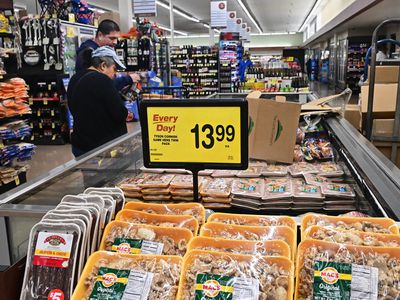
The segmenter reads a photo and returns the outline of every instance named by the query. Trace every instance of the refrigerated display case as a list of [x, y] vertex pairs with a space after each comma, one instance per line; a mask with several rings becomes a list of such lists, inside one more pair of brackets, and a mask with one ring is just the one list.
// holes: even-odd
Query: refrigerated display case
[[[141, 132], [137, 131], [121, 137], [89, 153], [78, 160], [73, 160], [58, 167], [39, 179], [22, 185], [11, 192], [0, 196], [0, 235], [1, 239], [0, 248], [0, 278], [4, 279], [5, 287], [8, 280], [17, 281], [21, 279], [24, 271], [22, 264], [27, 251], [29, 232], [33, 225], [38, 222], [47, 211], [54, 208], [65, 195], [82, 193], [86, 187], [114, 186], [126, 177], [130, 177], [138, 173], [143, 165]], [[323, 119], [322, 123], [330, 138], [335, 150], [336, 155], [340, 160], [356, 188], [357, 194], [356, 204], [357, 210], [372, 216], [386, 216], [400, 222], [400, 171], [342, 117], [338, 116], [328, 116]], [[258, 214], [286, 214], [296, 216], [301, 215], [303, 211], [288, 210], [284, 212], [278, 211], [259, 211]], [[250, 210], [234, 207], [227, 209], [221, 209], [216, 211], [243, 213], [256, 213]], [[215, 94], [212, 98], [243, 98], [244, 95], [230, 94]], [[324, 213], [333, 214], [339, 214], [338, 210]], [[18, 294], [18, 284], [13, 290]], [[9, 288], [7, 293], [12, 293], [13, 289]]]

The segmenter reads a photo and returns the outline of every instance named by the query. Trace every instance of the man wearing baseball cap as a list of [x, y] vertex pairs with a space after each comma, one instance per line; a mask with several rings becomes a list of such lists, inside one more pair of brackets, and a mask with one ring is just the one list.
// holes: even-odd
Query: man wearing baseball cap
[[125, 67], [116, 54], [114, 49], [108, 46], [102, 46], [93, 51], [90, 48], [84, 51], [91, 51], [91, 58], [90, 67], [83, 71], [76, 74], [71, 78], [68, 89], [68, 105], [74, 120], [74, 128], [71, 137], [72, 151], [75, 157], [80, 156], [126, 133], [127, 133], [126, 120], [128, 112], [120, 95], [112, 82], [116, 75], [117, 69], [125, 69]]

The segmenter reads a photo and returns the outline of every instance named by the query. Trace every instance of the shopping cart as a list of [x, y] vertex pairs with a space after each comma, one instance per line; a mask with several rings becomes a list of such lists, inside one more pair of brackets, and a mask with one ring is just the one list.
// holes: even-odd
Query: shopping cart
[[189, 93], [190, 91], [188, 87], [174, 86], [164, 86], [162, 87], [143, 87], [140, 96], [140, 100], [159, 99], [188, 99], [189, 97]]

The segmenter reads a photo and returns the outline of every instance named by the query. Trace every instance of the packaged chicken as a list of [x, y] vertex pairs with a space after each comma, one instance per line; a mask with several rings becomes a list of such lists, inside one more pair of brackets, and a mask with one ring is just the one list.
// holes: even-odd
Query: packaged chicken
[[297, 225], [295, 219], [291, 217], [285, 216], [278, 216], [256, 215], [239, 214], [219, 213], [212, 213], [208, 219], [208, 222], [215, 222], [233, 225], [238, 225], [261, 226], [287, 226], [296, 231], [297, 229]]
[[295, 256], [295, 252], [297, 243], [296, 239], [296, 235], [294, 231], [290, 228], [286, 226], [255, 226], [233, 225], [229, 225], [221, 223], [212, 222], [208, 222], [202, 226], [200, 232], [200, 236], [205, 236], [209, 237], [230, 239], [237, 240], [254, 240], [258, 241], [277, 240], [281, 240], [287, 243], [291, 249], [292, 257], [293, 259]]
[[286, 176], [288, 173], [288, 166], [280, 165], [274, 165], [272, 164], [265, 167], [264, 166], [261, 172], [263, 176], [270, 177], [277, 177]]
[[325, 177], [314, 174], [303, 174], [304, 178], [307, 184], [318, 185], [318, 186], [322, 186], [323, 183], [326, 183], [331, 182]]
[[299, 163], [295, 163], [289, 167], [290, 174], [294, 177], [300, 177], [304, 175], [305, 174], [316, 174], [318, 173], [318, 169], [317, 169], [315, 164], [313, 164], [305, 162], [297, 162]]
[[199, 225], [197, 220], [193, 216], [181, 215], [174, 215], [152, 214], [141, 211], [139, 211], [124, 209], [118, 213], [116, 217], [116, 221], [120, 221], [125, 222], [137, 224], [146, 224], [155, 226], [166, 227], [172, 227], [187, 228], [195, 235], [197, 234]]
[[225, 178], [234, 177], [238, 174], [239, 171], [235, 170], [214, 170], [211, 176], [216, 178], [221, 177]]
[[256, 178], [261, 176], [261, 174], [263, 167], [258, 165], [254, 166], [249, 166], [248, 169], [244, 170], [238, 172], [237, 177], [246, 178]]
[[294, 199], [301, 199], [309, 201], [312, 200], [320, 200], [324, 199], [324, 197], [321, 191], [321, 187], [317, 185], [309, 184], [300, 179], [296, 180], [292, 180], [293, 191], [293, 195]]
[[316, 225], [330, 228], [347, 230], [367, 232], [375, 233], [392, 234], [399, 234], [399, 230], [395, 223], [392, 219], [386, 218], [353, 217], [340, 217], [330, 216], [318, 214], [314, 214], [310, 213], [305, 215], [302, 219], [301, 224], [301, 231], [302, 237], [306, 235], [306, 231], [307, 231], [309, 227]]
[[200, 193], [202, 196], [221, 197], [226, 197], [230, 196], [233, 179], [229, 178], [217, 178], [215, 179], [210, 181], [203, 185], [201, 189], [200, 188]]
[[318, 175], [326, 177], [339, 177], [344, 175], [344, 171], [343, 170], [340, 166], [335, 163], [331, 162], [324, 162], [317, 165], [318, 173]]
[[231, 193], [236, 196], [237, 196], [260, 199], [263, 195], [264, 191], [264, 180], [260, 178], [261, 179], [235, 179], [232, 184], [232, 186]]
[[202, 299], [249, 299], [253, 300], [264, 299], [288, 300], [293, 298], [293, 264], [289, 259], [282, 257], [273, 257], [244, 255], [220, 252], [216, 252], [199, 250], [193, 250], [188, 253], [184, 260], [180, 280], [177, 300]]
[[295, 300], [322, 299], [339, 300], [348, 299], [399, 299], [400, 295], [400, 248], [380, 247], [370, 247], [349, 245], [313, 240], [305, 240], [299, 244], [296, 268], [296, 277]]
[[181, 271], [182, 258], [178, 256], [135, 255], [117, 253], [102, 251], [98, 251], [91, 255], [87, 262], [81, 277], [72, 297], [71, 300], [91, 300], [122, 299], [175, 300], [177, 294], [180, 271]]
[[327, 197], [348, 198], [355, 198], [356, 195], [353, 188], [348, 184], [339, 183], [327, 182], [321, 185], [322, 189], [322, 193]]
[[290, 249], [287, 243], [279, 240], [260, 241], [240, 240], [235, 240], [219, 238], [207, 237], [203, 236], [194, 237], [189, 243], [187, 250], [188, 252], [195, 249], [202, 250], [222, 252], [227, 252], [237, 254], [253, 255], [274, 256], [282, 256], [291, 259]]
[[266, 178], [265, 181], [264, 194], [262, 198], [263, 200], [267, 200], [286, 199], [293, 197], [291, 180], [285, 177], [283, 178]]
[[306, 232], [305, 238], [320, 240], [342, 244], [347, 244], [361, 246], [388, 247], [400, 247], [400, 235], [392, 234], [387, 234], [366, 232], [337, 229], [330, 228], [319, 226], [311, 226]]
[[100, 247], [100, 250], [104, 250], [122, 253], [138, 254], [169, 255], [178, 255], [183, 256], [185, 253], [187, 244], [193, 236], [192, 232], [185, 228], [181, 228], [161, 227], [149, 225], [126, 223], [128, 222], [114, 221], [107, 225]]
[[167, 188], [174, 177], [176, 175], [170, 174], [148, 174], [138, 186], [142, 188]]
[[192, 189], [193, 187], [193, 176], [191, 175], [176, 175], [172, 180], [170, 184], [170, 187], [174, 189]]
[[137, 203], [127, 203], [124, 209], [128, 209], [142, 211], [153, 214], [181, 215], [187, 215], [194, 216], [198, 221], [200, 226], [205, 223], [205, 209], [201, 204], [197, 203], [191, 203], [169, 204], [164, 204], [142, 203]]
[[139, 186], [139, 184], [143, 182], [143, 181], [147, 174], [141, 173], [136, 176], [135, 177], [126, 179], [117, 185], [125, 192], [140, 192], [141, 190], [141, 188]]

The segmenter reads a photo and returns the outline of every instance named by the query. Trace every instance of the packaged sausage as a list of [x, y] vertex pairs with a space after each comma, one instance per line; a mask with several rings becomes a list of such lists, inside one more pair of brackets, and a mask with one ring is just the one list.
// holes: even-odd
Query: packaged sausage
[[167, 255], [176, 255], [183, 256], [186, 252], [186, 248], [187, 244], [193, 236], [192, 232], [188, 229], [182, 228], [161, 227], [141, 224], [135, 224], [118, 221], [114, 221], [107, 225], [100, 247], [100, 250], [104, 250], [122, 253], [138, 254]]
[[193, 216], [181, 215], [172, 215], [156, 214], [152, 214], [141, 211], [138, 211], [125, 209], [117, 213], [116, 220], [130, 223], [141, 224], [145, 224], [164, 227], [173, 227], [186, 228], [190, 230], [194, 234], [192, 235], [197, 235], [199, 226], [198, 222]]
[[261, 179], [235, 179], [232, 184], [232, 188], [231, 193], [234, 195], [239, 196], [259, 199], [263, 196], [264, 190], [264, 180], [260, 178]]
[[233, 179], [229, 178], [217, 178], [213, 180], [208, 182], [204, 185], [202, 186], [200, 190], [200, 194], [203, 196], [218, 197], [226, 197], [230, 196]]
[[262, 166], [249, 166], [248, 169], [237, 172], [239, 173], [235, 176], [243, 178], [251, 178], [255, 177], [256, 178], [261, 176], [261, 172], [263, 168]]
[[342, 244], [347, 244], [361, 246], [388, 247], [400, 247], [400, 235], [392, 234], [373, 233], [330, 228], [319, 226], [311, 226], [306, 232], [305, 238], [320, 240]]
[[32, 229], [30, 234], [24, 280], [20, 300], [37, 299], [51, 299], [52, 295], [56, 293], [61, 298], [69, 300], [72, 294], [75, 270], [77, 266], [78, 256], [77, 258], [78, 242], [81, 236], [81, 232], [79, 226], [75, 224], [58, 224], [38, 223]]
[[133, 299], [152, 299], [175, 300], [178, 288], [178, 284], [181, 268], [182, 258], [177, 256], [135, 255], [124, 254], [102, 251], [98, 251], [91, 255], [87, 262], [81, 277], [72, 297], [71, 300], [78, 300]]
[[295, 163], [289, 167], [289, 171], [292, 176], [295, 177], [300, 177], [304, 175], [305, 174], [318, 174], [318, 170], [315, 165], [310, 163], [304, 162], [297, 162], [299, 163]]
[[314, 200], [320, 200], [324, 199], [324, 195], [323, 197], [321, 190], [321, 187], [317, 185], [309, 184], [306, 183], [301, 179], [297, 180], [292, 180], [293, 186], [293, 195], [294, 199], [302, 199], [302, 200], [306, 199], [307, 201]]
[[286, 178], [266, 178], [265, 181], [264, 194], [262, 198], [263, 200], [284, 199], [291, 198], [293, 194], [292, 191], [292, 185], [290, 179]]
[[256, 215], [239, 214], [219, 213], [212, 213], [208, 219], [208, 222], [215, 222], [234, 225], [264, 226], [287, 226], [297, 232], [297, 224], [294, 218], [286, 216], [278, 216]]
[[288, 166], [280, 165], [269, 164], [268, 166], [262, 168], [261, 173], [263, 176], [270, 177], [279, 177], [286, 176], [288, 173]]
[[208, 237], [203, 236], [194, 237], [189, 243], [187, 251], [195, 250], [196, 249], [201, 250], [223, 252], [227, 252], [237, 254], [253, 255], [274, 256], [282, 256], [291, 259], [290, 249], [287, 243], [279, 240], [258, 241], [242, 240], [233, 240], [229, 239]]
[[317, 165], [318, 173], [318, 175], [326, 177], [339, 177], [344, 175], [344, 172], [342, 168], [338, 165], [332, 162], [324, 162]]
[[319, 214], [314, 214], [310, 213], [303, 216], [301, 223], [301, 229], [302, 237], [304, 237], [309, 227], [316, 225], [331, 228], [375, 233], [392, 234], [399, 234], [399, 230], [395, 222], [391, 219], [387, 218], [343, 217], [338, 217]]
[[349, 184], [326, 182], [321, 185], [322, 189], [322, 193], [327, 197], [331, 197], [350, 198], [355, 198], [356, 195], [353, 189]]
[[282, 257], [254, 256], [229, 253], [198, 250], [192, 250], [185, 256], [180, 279], [177, 300], [190, 299], [212, 299], [216, 297], [219, 299], [247, 299], [251, 300], [266, 299], [272, 299], [287, 300], [292, 299], [294, 280], [293, 264], [289, 259]]
[[399, 299], [400, 295], [400, 274], [398, 269], [400, 264], [400, 247], [370, 247], [349, 245], [313, 240], [306, 240], [301, 242], [298, 248], [298, 253], [296, 267], [296, 280], [295, 297], [296, 300], [321, 299], [344, 300], [342, 299]]
[[230, 239], [237, 240], [255, 240], [259, 241], [274, 240], [281, 240], [287, 243], [291, 250], [292, 258], [296, 257], [295, 256], [297, 242], [296, 239], [296, 233], [290, 227], [284, 226], [255, 226], [233, 225], [229, 225], [221, 223], [212, 222], [208, 222], [202, 226], [200, 232], [200, 236], [205, 236], [209, 237]]

